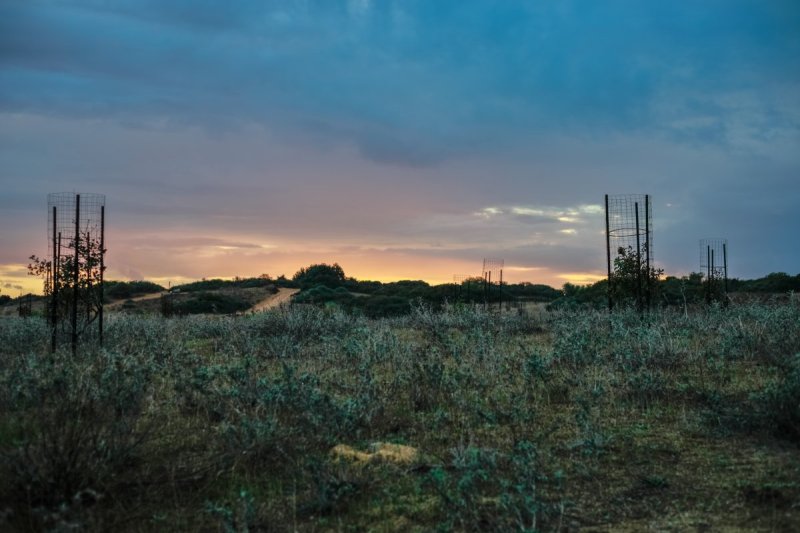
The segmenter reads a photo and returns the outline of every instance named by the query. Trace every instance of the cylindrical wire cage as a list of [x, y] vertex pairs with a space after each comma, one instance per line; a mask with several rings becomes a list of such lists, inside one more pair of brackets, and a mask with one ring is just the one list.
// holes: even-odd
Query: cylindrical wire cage
[[720, 276], [724, 274], [727, 267], [728, 253], [729, 252], [727, 239], [723, 238], [706, 238], [699, 241], [699, 263], [702, 272], [712, 272]]
[[453, 274], [453, 293], [452, 297], [454, 302], [463, 301], [468, 301], [471, 297], [470, 285], [472, 280], [477, 276], [465, 274]]
[[[63, 192], [48, 194], [48, 216], [47, 237], [49, 266], [45, 287], [50, 296], [50, 319], [52, 327], [51, 351], [55, 351], [60, 333], [70, 332], [73, 354], [77, 348], [78, 336], [86, 331], [89, 324], [96, 321], [98, 326], [98, 337], [101, 344], [103, 339], [103, 281], [105, 249], [105, 195], [90, 193]], [[69, 328], [64, 328], [69, 317]]]
[[[488, 309], [489, 303], [496, 300], [498, 303], [498, 309], [502, 310], [502, 296], [503, 276], [504, 260], [500, 258], [484, 258], [482, 270], [483, 284], [483, 296], [485, 305]], [[492, 286], [497, 286], [499, 290], [493, 291]]]
[[78, 223], [79, 235], [82, 239], [86, 235], [100, 239], [102, 218], [106, 199], [105, 195], [90, 193], [62, 192], [47, 194], [48, 208], [48, 223], [47, 227], [48, 257], [54, 257], [53, 240], [54, 229], [53, 222], [55, 217], [56, 248], [58, 248], [58, 235], [60, 235], [62, 244], [61, 255], [69, 253], [68, 244], [74, 242], [76, 226], [76, 211], [80, 211]]
[[[653, 213], [651, 196], [647, 194], [629, 194], [625, 195], [605, 195], [607, 265], [608, 279], [608, 308], [613, 308], [615, 299], [627, 300], [635, 297], [636, 306], [641, 310], [650, 307], [652, 292], [651, 274], [654, 263], [653, 246]], [[623, 265], [622, 270], [618, 271], [619, 265]], [[630, 272], [632, 266], [634, 270]]]
[[699, 240], [699, 261], [701, 272], [706, 276], [706, 300], [709, 305], [714, 301], [722, 301], [724, 305], [728, 305], [728, 255], [729, 251], [727, 238], [705, 238]]
[[498, 273], [504, 268], [504, 260], [502, 259], [485, 258], [483, 261], [483, 266], [482, 270], [484, 274], [491, 272]]
[[635, 194], [637, 195], [611, 195], [607, 196], [608, 233], [612, 256], [616, 255], [619, 248], [636, 250], [638, 233], [639, 243], [643, 259], [646, 255], [652, 263], [654, 258], [653, 251], [653, 224], [652, 199], [650, 195]]

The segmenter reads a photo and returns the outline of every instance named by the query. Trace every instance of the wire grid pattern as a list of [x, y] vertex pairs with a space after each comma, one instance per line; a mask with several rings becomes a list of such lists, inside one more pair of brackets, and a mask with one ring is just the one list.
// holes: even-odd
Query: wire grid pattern
[[78, 204], [78, 197], [80, 197], [80, 209], [79, 230], [81, 239], [88, 233], [93, 238], [100, 239], [101, 225], [101, 212], [105, 204], [105, 195], [90, 193], [61, 192], [48, 194], [48, 217], [47, 232], [48, 254], [49, 259], [54, 256], [53, 244], [53, 207], [56, 208], [55, 220], [56, 230], [56, 240], [61, 234], [61, 257], [71, 254], [69, 244], [74, 242], [75, 234], [75, 217]]
[[484, 276], [486, 273], [497, 272], [501, 271], [504, 267], [504, 259], [488, 258], [484, 258], [483, 263], [483, 267], [482, 272]]
[[638, 235], [642, 258], [649, 258], [651, 265], [654, 259], [653, 250], [653, 219], [652, 196], [648, 195], [638, 194], [634, 195], [608, 195], [608, 233], [611, 258], [615, 257], [619, 248], [631, 249], [635, 252], [637, 248], [637, 206], [638, 208]]
[[713, 273], [716, 277], [724, 275], [727, 262], [727, 255], [729, 250], [726, 238], [707, 238], [699, 240], [699, 255], [701, 272], [707, 272], [713, 263]]

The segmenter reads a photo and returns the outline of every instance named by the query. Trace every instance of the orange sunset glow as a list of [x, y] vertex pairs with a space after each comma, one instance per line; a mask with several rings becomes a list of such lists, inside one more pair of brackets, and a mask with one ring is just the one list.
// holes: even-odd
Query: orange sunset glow
[[[679, 50], [671, 60], [647, 32], [635, 58], [609, 34], [592, 46], [572, 49], [583, 32], [571, 28], [560, 41], [526, 40], [526, 31], [466, 37], [459, 32], [498, 14], [464, 4], [468, 17], [441, 34], [435, 8], [387, 7], [362, 0], [324, 9], [302, 2], [263, 8], [263, 14], [220, 26], [214, 40], [205, 32], [216, 18], [159, 19], [94, 5], [48, 9], [45, 4], [9, 9], [0, 62], [0, 177], [5, 185], [0, 196], [0, 292], [41, 292], [41, 282], [28, 277], [24, 267], [30, 254], [46, 255], [46, 196], [55, 191], [80, 191], [107, 195], [108, 277], [121, 280], [149, 279], [175, 283], [202, 278], [292, 274], [311, 263], [340, 263], [348, 276], [382, 281], [408, 279], [447, 284], [456, 275], [479, 274], [484, 257], [505, 259], [505, 279], [553, 285], [592, 283], [606, 275], [603, 198], [605, 194], [651, 194], [653, 211], [654, 261], [670, 275], [698, 270], [697, 238], [724, 234], [733, 244], [735, 275], [757, 276], [798, 265], [797, 247], [784, 245], [798, 233], [797, 117], [800, 101], [782, 62], [796, 61], [791, 46], [777, 46], [761, 58], [758, 34], [735, 34], [755, 51], [748, 57], [702, 47], [706, 57], [681, 39], [667, 41]], [[705, 77], [707, 65], [716, 65], [724, 75]], [[30, 45], [28, 35], [48, 36]]]

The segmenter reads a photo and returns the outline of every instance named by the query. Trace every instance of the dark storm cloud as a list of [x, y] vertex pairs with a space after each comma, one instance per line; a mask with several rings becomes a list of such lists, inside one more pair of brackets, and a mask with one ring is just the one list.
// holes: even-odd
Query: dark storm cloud
[[[797, 82], [798, 40], [798, 7], [789, 2], [763, 6], [747, 2], [653, 5], [581, 2], [542, 6], [527, 2], [486, 3], [444, 2], [245, 2], [232, 5], [213, 2], [76, 2], [7, 2], [0, 13], [0, 49], [2, 53], [2, 106], [9, 111], [45, 111], [86, 116], [149, 116], [200, 124], [215, 129], [253, 120], [272, 128], [302, 128], [304, 117], [328, 123], [329, 135], [350, 137], [366, 156], [384, 162], [415, 165], [430, 164], [463, 151], [515, 140], [519, 136], [567, 131], [590, 135], [612, 131], [661, 131], [680, 139], [724, 142], [735, 110], [718, 103], [709, 92], [757, 87], [769, 93], [772, 85]], [[763, 101], [755, 134], [765, 134], [782, 110]]]

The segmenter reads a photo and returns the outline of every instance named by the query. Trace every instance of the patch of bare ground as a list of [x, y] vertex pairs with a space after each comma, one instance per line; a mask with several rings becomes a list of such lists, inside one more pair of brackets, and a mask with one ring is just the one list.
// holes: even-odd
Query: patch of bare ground
[[299, 291], [299, 289], [293, 288], [284, 288], [279, 288], [277, 293], [268, 296], [256, 303], [248, 312], [253, 313], [267, 310], [277, 308], [283, 305], [288, 305], [291, 301], [291, 297]]

